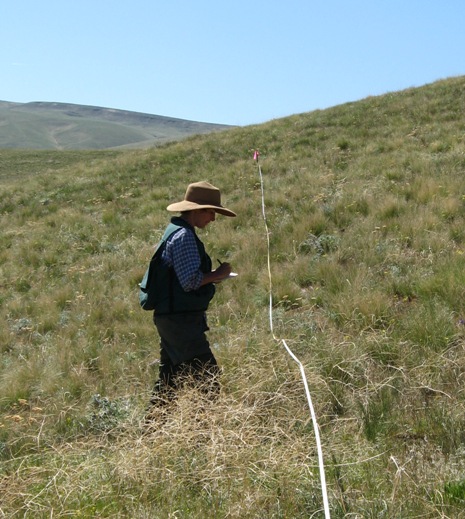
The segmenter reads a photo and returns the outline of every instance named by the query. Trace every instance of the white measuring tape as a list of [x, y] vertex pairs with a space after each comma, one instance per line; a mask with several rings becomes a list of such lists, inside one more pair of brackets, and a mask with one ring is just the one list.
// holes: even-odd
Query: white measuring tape
[[254, 151], [254, 158], [257, 162], [260, 179], [262, 204], [262, 212], [267, 238], [267, 261], [269, 280], [269, 315], [270, 329], [274, 339], [282, 342], [286, 350], [293, 360], [298, 364], [301, 374], [311, 415], [317, 448], [320, 478], [325, 516], [326, 519], [330, 519], [330, 516], [323, 457], [318, 425], [308, 385], [304, 368], [301, 362], [290, 349], [284, 339], [278, 339], [275, 335], [273, 329], [272, 300], [272, 281], [270, 257], [270, 241], [265, 208], [264, 186], [261, 168], [259, 161], [259, 151]]

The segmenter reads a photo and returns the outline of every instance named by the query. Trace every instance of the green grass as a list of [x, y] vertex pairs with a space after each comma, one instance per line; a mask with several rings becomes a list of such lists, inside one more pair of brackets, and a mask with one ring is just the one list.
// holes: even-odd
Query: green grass
[[[260, 148], [270, 242], [274, 334], [284, 339], [304, 364], [320, 428], [332, 517], [463, 517], [464, 429], [465, 245], [464, 132], [465, 77], [319, 111], [140, 151], [32, 152], [0, 151], [0, 312], [3, 324], [0, 330], [0, 512], [7, 517], [79, 517], [278, 518], [323, 517], [315, 439], [298, 367], [270, 333], [268, 317], [269, 288], [266, 235], [262, 217], [260, 181], [251, 150]], [[185, 390], [168, 416], [151, 432], [140, 425], [156, 373], [150, 364], [158, 358], [158, 340], [149, 314], [138, 308], [137, 285], [168, 218], [165, 205], [183, 196], [187, 183], [205, 179], [221, 187], [225, 205], [239, 213], [236, 219], [220, 218], [200, 235], [212, 257], [230, 261], [239, 278], [220, 284], [209, 314], [211, 344], [223, 369], [221, 397], [213, 405], [194, 392]]]

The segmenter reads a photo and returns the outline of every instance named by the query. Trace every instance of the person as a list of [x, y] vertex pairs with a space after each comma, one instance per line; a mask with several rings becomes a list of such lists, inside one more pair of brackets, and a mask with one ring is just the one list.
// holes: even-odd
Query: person
[[236, 213], [222, 206], [220, 190], [207, 182], [203, 181], [189, 184], [182, 201], [170, 204], [166, 209], [171, 212], [179, 212], [180, 216], [173, 216], [158, 247], [162, 249], [157, 287], [161, 295], [161, 300], [156, 307], [153, 314], [153, 320], [160, 338], [160, 351], [159, 378], [154, 387], [148, 410], [150, 420], [150, 410], [172, 401], [179, 386], [189, 379], [193, 381], [210, 394], [217, 394], [219, 390], [218, 374], [219, 368], [206, 336], [208, 329], [206, 311], [215, 293], [215, 284], [228, 277], [231, 272], [231, 265], [226, 262], [220, 263], [217, 269], [212, 269], [212, 262], [195, 230], [205, 228], [216, 219], [217, 213], [229, 217], [235, 217]]

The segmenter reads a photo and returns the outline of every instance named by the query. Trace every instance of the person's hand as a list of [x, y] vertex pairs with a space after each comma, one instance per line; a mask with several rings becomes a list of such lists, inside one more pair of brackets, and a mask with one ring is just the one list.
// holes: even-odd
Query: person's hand
[[232, 270], [231, 265], [225, 262], [226, 263], [219, 262], [220, 264], [218, 268], [208, 273], [204, 273], [203, 279], [200, 286], [210, 283], [216, 283], [220, 282], [225, 279], [229, 276]]
[[218, 280], [224, 279], [228, 277], [232, 270], [230, 263], [224, 262], [219, 265], [219, 267], [214, 271], [217, 276], [218, 276]]

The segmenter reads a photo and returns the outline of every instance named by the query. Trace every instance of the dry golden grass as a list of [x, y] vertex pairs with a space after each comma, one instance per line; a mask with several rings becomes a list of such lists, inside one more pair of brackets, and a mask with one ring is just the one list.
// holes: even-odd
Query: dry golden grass
[[[298, 367], [270, 332], [267, 242], [262, 218], [260, 179], [250, 149], [260, 148], [270, 243], [274, 334], [288, 343], [305, 367], [320, 428], [332, 517], [464, 517], [464, 372], [465, 195], [463, 191], [463, 127], [457, 107], [464, 105], [463, 77], [433, 85], [215, 135], [199, 137], [149, 150], [111, 154], [26, 152], [24, 156], [1, 150], [0, 235], [0, 349], [0, 517], [273, 518], [324, 517], [315, 439]], [[156, 373], [149, 367], [158, 357], [158, 343], [150, 314], [139, 309], [136, 290], [150, 255], [167, 222], [166, 204], [181, 197], [189, 182], [203, 179], [221, 187], [225, 204], [239, 213], [236, 219], [220, 218], [200, 235], [213, 259], [230, 260], [239, 277], [220, 284], [209, 314], [211, 344], [223, 369], [221, 397], [214, 403], [204, 401], [196, 391], [185, 389], [169, 413], [150, 431], [141, 423]]]

